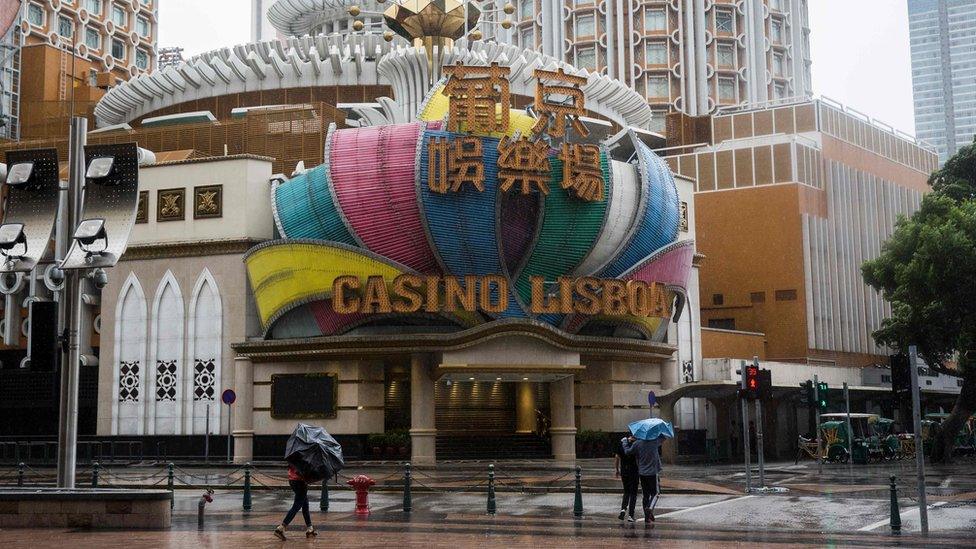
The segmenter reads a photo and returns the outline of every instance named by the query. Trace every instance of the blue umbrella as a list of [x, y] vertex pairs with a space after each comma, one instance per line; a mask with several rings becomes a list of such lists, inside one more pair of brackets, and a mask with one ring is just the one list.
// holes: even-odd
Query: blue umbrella
[[673, 426], [669, 423], [659, 418], [649, 418], [629, 423], [629, 429], [635, 438], [646, 440], [654, 440], [662, 436], [669, 438], [674, 438], [674, 433]]

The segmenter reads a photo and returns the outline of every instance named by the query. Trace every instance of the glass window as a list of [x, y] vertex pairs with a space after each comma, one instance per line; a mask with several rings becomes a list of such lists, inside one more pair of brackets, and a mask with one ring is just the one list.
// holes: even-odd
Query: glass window
[[595, 17], [592, 13], [587, 15], [581, 15], [576, 17], [576, 37], [589, 36], [595, 36]]
[[27, 18], [30, 24], [37, 26], [44, 26], [44, 15], [45, 17], [44, 9], [40, 6], [32, 3], [28, 5]]
[[522, 0], [520, 7], [520, 19], [529, 19], [533, 17], [535, 5], [533, 0]]
[[664, 9], [645, 9], [645, 18], [644, 22], [645, 32], [656, 31], [667, 31], [667, 21], [665, 11]]
[[665, 65], [668, 63], [667, 54], [667, 45], [663, 42], [647, 42], [646, 47], [646, 64]]
[[596, 49], [594, 46], [585, 46], [577, 49], [577, 66], [594, 72], [597, 68]]
[[100, 50], [102, 47], [102, 42], [100, 34], [97, 30], [92, 28], [86, 27], [85, 34], [85, 44], [91, 49]]
[[715, 15], [716, 31], [722, 33], [726, 33], [730, 34], [734, 33], [734, 25], [732, 12], [725, 10], [716, 10]]
[[719, 101], [735, 101], [735, 79], [731, 78], [719, 78], [718, 83]]
[[777, 44], [781, 44], [783, 39], [782, 24], [779, 20], [773, 20], [771, 24], [770, 38], [773, 43]]
[[526, 48], [535, 48], [534, 35], [534, 29], [530, 27], [521, 31], [520, 36], [521, 47]]
[[68, 17], [63, 16], [59, 16], [58, 21], [58, 34], [65, 38], [72, 38], [73, 34], [74, 26], [73, 21]]
[[112, 20], [116, 25], [121, 27], [125, 27], [127, 23], [127, 14], [123, 6], [113, 5], [112, 12]]
[[102, 14], [102, 0], [86, 0], [85, 6], [90, 15], [99, 16]]
[[773, 72], [775, 76], [780, 77], [785, 76], [785, 64], [784, 55], [781, 53], [777, 52], [773, 54]]
[[770, 0], [770, 9], [778, 11], [782, 11], [782, 0]]
[[731, 45], [719, 45], [717, 48], [717, 62], [719, 66], [726, 67], [735, 67], [735, 47]]
[[137, 67], [143, 70], [147, 70], [149, 66], [149, 56], [145, 51], [141, 49], [136, 49], [136, 58], [135, 62]]
[[652, 76], [648, 78], [648, 84], [647, 93], [648, 97], [661, 98], [669, 98], [670, 94], [669, 93], [668, 78], [665, 76]]
[[650, 130], [656, 132], [664, 132], [666, 128], [666, 117], [668, 111], [662, 110], [652, 110], [652, 117], [650, 123]]
[[126, 56], [126, 47], [124, 42], [118, 39], [112, 39], [112, 45], [111, 56], [119, 60], [124, 60]]
[[783, 99], [788, 97], [788, 92], [786, 83], [779, 82], [774, 85], [774, 94], [776, 99]]
[[148, 37], [150, 33], [150, 28], [149, 21], [146, 17], [139, 16], [137, 19], [137, 30], [140, 35], [144, 37]]
[[98, 71], [94, 69], [90, 69], [89, 72], [89, 86], [93, 87], [97, 87]]

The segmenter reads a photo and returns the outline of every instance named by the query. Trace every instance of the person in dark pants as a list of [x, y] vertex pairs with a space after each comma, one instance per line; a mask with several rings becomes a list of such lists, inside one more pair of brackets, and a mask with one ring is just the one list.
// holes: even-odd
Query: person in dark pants
[[296, 469], [293, 465], [289, 465], [288, 472], [289, 485], [292, 489], [295, 496], [294, 503], [282, 522], [274, 531], [275, 536], [282, 540], [287, 540], [284, 531], [296, 515], [300, 509], [302, 512], [306, 527], [306, 538], [312, 538], [318, 535], [312, 525], [309, 511], [308, 488], [308, 483]]
[[623, 521], [626, 517], [629, 522], [635, 522], [635, 511], [639, 481], [639, 476], [636, 456], [627, 455], [625, 451], [625, 445], [627, 441], [627, 437], [623, 437], [617, 444], [615, 450], [615, 464], [616, 476], [621, 479], [623, 486], [623, 498], [618, 519]]
[[655, 520], [653, 510], [657, 503], [659, 492], [659, 475], [662, 468], [660, 456], [660, 448], [666, 437], [661, 436], [653, 440], [640, 440], [630, 436], [624, 443], [624, 450], [626, 455], [636, 457], [643, 498], [643, 507], [645, 523], [649, 523]]

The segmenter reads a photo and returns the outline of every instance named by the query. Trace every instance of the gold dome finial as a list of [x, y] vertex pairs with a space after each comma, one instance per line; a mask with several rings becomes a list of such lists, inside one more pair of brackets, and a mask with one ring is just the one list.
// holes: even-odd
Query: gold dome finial
[[402, 3], [396, 3], [384, 10], [384, 19], [388, 28], [409, 41], [416, 47], [424, 47], [427, 51], [429, 59], [433, 60], [435, 46], [440, 54], [456, 40], [466, 35], [475, 28], [480, 18], [481, 11], [477, 4], [471, 1], [465, 2], [461, 0], [401, 0]]

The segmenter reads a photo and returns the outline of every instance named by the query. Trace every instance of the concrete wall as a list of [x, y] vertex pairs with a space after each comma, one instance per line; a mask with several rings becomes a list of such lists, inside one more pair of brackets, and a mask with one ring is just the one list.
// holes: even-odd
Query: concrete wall
[[766, 340], [765, 335], [761, 333], [702, 328], [701, 332], [703, 355], [706, 358], [741, 357], [749, 357], [756, 356], [764, 360], [766, 356]]

